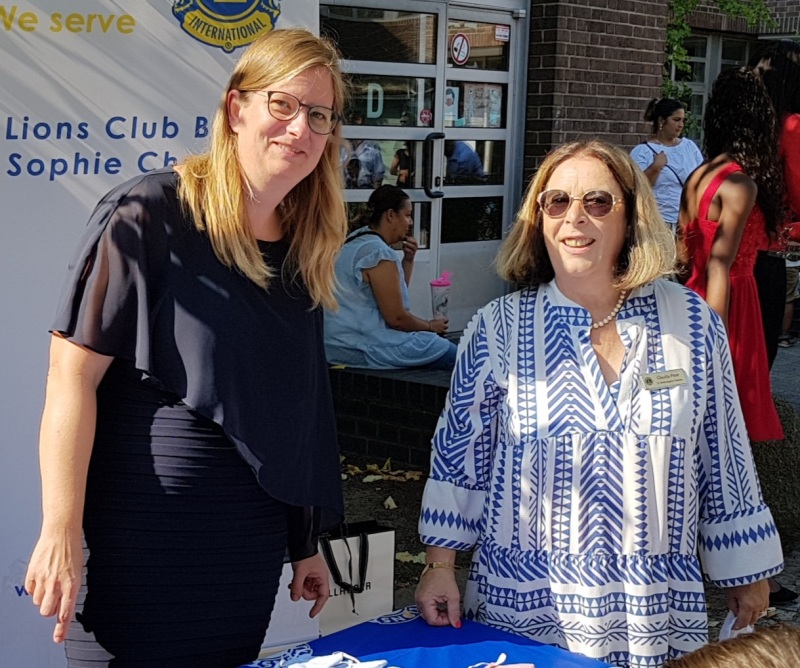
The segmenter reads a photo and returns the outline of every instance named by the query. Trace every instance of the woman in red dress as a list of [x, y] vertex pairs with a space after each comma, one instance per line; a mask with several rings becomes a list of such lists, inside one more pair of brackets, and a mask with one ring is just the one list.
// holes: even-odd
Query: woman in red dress
[[704, 119], [706, 161], [688, 178], [681, 208], [681, 225], [690, 271], [686, 285], [701, 294], [726, 323], [739, 395], [750, 441], [783, 439], [783, 432], [772, 398], [768, 364], [757, 288], [753, 272], [758, 251], [767, 247], [783, 217], [783, 193], [782, 176], [775, 149], [777, 145], [777, 123], [769, 97], [759, 77], [749, 69], [741, 68], [723, 72], [714, 84]]

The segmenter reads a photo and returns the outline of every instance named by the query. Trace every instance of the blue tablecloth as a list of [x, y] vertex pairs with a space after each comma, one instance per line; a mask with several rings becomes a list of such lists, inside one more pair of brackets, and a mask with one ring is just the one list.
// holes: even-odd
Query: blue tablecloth
[[362, 661], [384, 659], [397, 668], [466, 668], [476, 663], [496, 661], [501, 652], [507, 654], [507, 664], [525, 662], [534, 663], [537, 668], [604, 668], [606, 664], [481, 624], [463, 620], [461, 629], [432, 627], [419, 617], [414, 606], [410, 607], [305, 644], [294, 647], [281, 654], [249, 664], [253, 668], [278, 668], [299, 657], [324, 656], [339, 651], [352, 655]]

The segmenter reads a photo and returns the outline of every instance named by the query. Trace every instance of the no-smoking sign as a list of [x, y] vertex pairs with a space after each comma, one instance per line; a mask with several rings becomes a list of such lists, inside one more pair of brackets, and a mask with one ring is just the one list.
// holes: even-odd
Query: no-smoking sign
[[458, 33], [454, 35], [451, 44], [451, 55], [453, 62], [457, 65], [463, 65], [468, 61], [470, 50], [470, 45], [467, 35], [463, 33]]

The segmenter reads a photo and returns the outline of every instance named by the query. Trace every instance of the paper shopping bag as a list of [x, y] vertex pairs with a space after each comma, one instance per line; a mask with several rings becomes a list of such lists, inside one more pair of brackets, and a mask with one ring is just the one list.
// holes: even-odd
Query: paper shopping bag
[[394, 608], [394, 579], [395, 531], [371, 521], [345, 524], [338, 530], [320, 537], [320, 549], [327, 562], [331, 575], [331, 595], [320, 616], [320, 632], [324, 636], [391, 612]]

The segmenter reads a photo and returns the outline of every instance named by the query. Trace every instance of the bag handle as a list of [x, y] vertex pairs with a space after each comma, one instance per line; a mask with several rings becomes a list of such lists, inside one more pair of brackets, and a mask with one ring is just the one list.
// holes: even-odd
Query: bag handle
[[[321, 549], [335, 584], [349, 594], [352, 604], [352, 611], [356, 615], [355, 594], [360, 594], [365, 591], [369, 550], [369, 542], [367, 534], [362, 532], [355, 536], [347, 536], [343, 534], [341, 538], [348, 552], [348, 558], [347, 565], [350, 582], [345, 582], [342, 578], [341, 573], [331, 548], [329, 535], [322, 535], [319, 540]], [[358, 582], [353, 584], [352, 557], [348, 538], [357, 537], [359, 541], [359, 561]]]
[[[676, 170], [667, 163], [666, 167], [672, 171], [679, 183], [682, 188], [685, 184], [678, 174]], [[645, 145], [652, 151], [654, 155], [658, 155], [658, 152], [647, 142], [641, 142]]]

